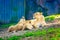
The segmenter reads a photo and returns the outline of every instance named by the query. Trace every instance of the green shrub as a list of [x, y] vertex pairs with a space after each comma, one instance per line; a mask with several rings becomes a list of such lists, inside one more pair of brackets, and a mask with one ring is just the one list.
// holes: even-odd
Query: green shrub
[[41, 30], [38, 30], [34, 32], [34, 36], [41, 36], [42, 32], [41, 34]]
[[3, 40], [3, 38], [0, 38], [0, 40]]
[[56, 18], [53, 16], [48, 16], [44, 18], [46, 19], [44, 20], [48, 21], [52, 21]]
[[23, 35], [26, 37], [33, 36], [41, 36], [46, 34], [46, 30], [41, 30], [43, 31], [39, 30], [35, 30], [37, 31], [27, 32]]
[[54, 15], [46, 16], [45, 19], [47, 21], [52, 21], [58, 16], [60, 16], [60, 14], [56, 14]]
[[13, 36], [11, 37], [10, 37], [6, 40], [19, 40], [20, 37], [18, 36]]
[[49, 33], [54, 31], [56, 30], [52, 27], [50, 28], [48, 28], [47, 32]]
[[33, 36], [33, 32], [27, 32], [23, 35], [26, 37]]
[[57, 40], [57, 38], [52, 38], [49, 40]]

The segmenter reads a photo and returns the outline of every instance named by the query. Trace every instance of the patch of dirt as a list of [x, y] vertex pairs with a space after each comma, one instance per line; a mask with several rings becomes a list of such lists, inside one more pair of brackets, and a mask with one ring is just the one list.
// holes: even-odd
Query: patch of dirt
[[13, 36], [16, 35], [17, 36], [22, 35], [28, 31], [31, 31], [36, 29], [29, 30], [19, 31], [12, 33], [14, 32], [7, 32], [8, 28], [0, 28], [0, 37], [4, 38], [5, 37], [11, 37], [13, 34]]

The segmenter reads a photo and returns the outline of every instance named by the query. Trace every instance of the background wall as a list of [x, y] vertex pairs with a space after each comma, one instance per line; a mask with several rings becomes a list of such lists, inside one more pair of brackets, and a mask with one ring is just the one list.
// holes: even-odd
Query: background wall
[[[26, 0], [26, 11], [27, 9], [26, 14], [26, 19], [32, 19], [32, 17], [33, 13], [38, 12], [36, 11], [43, 12], [44, 17], [45, 16], [55, 14], [59, 13], [60, 15], [60, 0]], [[28, 17], [27, 18], [27, 16], [28, 16]]]
[[[4, 23], [8, 23], [13, 22], [11, 23], [15, 22], [14, 23], [19, 21], [20, 18], [25, 15], [25, 18], [28, 19], [32, 19], [34, 13], [38, 11], [41, 12], [43, 12], [44, 17], [45, 16], [54, 14], [59, 13], [60, 13], [60, 0], [0, 0], [0, 24]], [[24, 4], [25, 2], [25, 6]], [[24, 12], [25, 10], [25, 14]]]
[[0, 0], [0, 23], [6, 23], [13, 22], [17, 22], [24, 14], [24, 0]]

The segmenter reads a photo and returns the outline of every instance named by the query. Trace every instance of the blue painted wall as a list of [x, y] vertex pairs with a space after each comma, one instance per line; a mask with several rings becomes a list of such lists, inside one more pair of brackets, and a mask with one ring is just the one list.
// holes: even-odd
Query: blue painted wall
[[[47, 12], [47, 15], [56, 14], [56, 13], [60, 13], [59, 9], [60, 11], [59, 7], [60, 9], [60, 0], [25, 0], [25, 4], [26, 4], [24, 7], [24, 0], [0, 0], [0, 23], [5, 23], [14, 22], [18, 22], [21, 17], [25, 15], [26, 17], [26, 19], [32, 19], [33, 14], [38, 11], [42, 11], [45, 16]], [[48, 11], [45, 9], [46, 7], [48, 10]], [[25, 9], [25, 14], [24, 12]]]
[[[14, 21], [18, 21], [24, 14], [24, 0], [0, 0], [0, 24], [1, 22], [4, 23], [9, 23], [12, 19]], [[13, 19], [14, 18], [16, 19]]]

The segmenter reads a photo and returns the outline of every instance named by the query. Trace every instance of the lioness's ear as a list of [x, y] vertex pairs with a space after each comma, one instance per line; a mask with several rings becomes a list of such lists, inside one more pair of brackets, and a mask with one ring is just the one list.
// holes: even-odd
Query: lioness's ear
[[32, 18], [35, 19], [35, 17]]
[[26, 17], [22, 16], [23, 19]]

